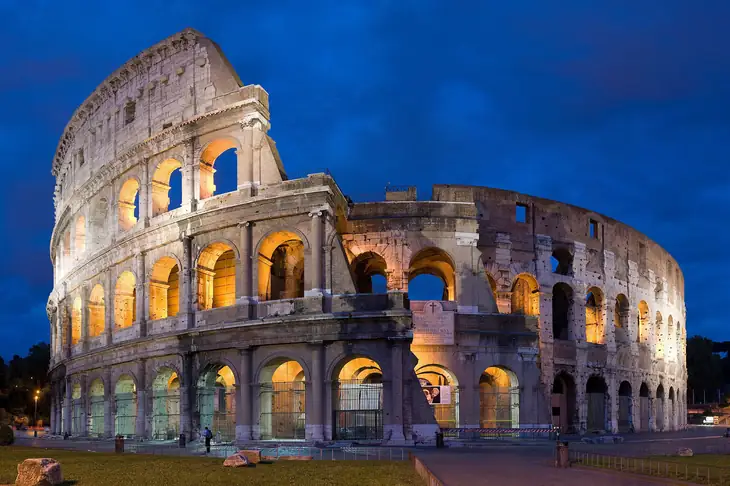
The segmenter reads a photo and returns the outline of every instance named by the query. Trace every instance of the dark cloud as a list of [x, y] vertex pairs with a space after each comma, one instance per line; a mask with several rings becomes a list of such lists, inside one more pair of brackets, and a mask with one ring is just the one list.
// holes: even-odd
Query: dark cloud
[[454, 6], [440, 1], [284, 2], [256, 5], [225, 2], [160, 1], [132, 2], [121, 9], [111, 4], [70, 1], [0, 4], [0, 42], [15, 47], [6, 51], [0, 71], [0, 98], [5, 116], [0, 121], [0, 142], [4, 149], [4, 190], [0, 195], [0, 217], [5, 233], [0, 248], [8, 256], [0, 283], [3, 323], [0, 327], [0, 354], [19, 352], [49, 334], [43, 306], [52, 286], [48, 244], [53, 223], [51, 161], [60, 134], [73, 111], [106, 76], [139, 51], [189, 25], [218, 41], [245, 82], [262, 84], [271, 95], [272, 131], [289, 175], [299, 176], [329, 168], [344, 191], [357, 199], [381, 198], [386, 183], [415, 184], [426, 198], [433, 183], [466, 183], [499, 187], [556, 199], [596, 210], [631, 225], [656, 240], [677, 258], [685, 273], [689, 331], [730, 340], [712, 294], [703, 290], [711, 282], [721, 281], [730, 269], [723, 242], [730, 237], [728, 210], [727, 142], [730, 138], [730, 32], [724, 24], [730, 13], [730, 2], [669, 0], [593, 2], [473, 1]]

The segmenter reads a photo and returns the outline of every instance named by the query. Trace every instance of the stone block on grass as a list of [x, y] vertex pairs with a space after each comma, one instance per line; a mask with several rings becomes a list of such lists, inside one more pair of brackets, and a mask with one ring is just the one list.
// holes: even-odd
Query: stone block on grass
[[50, 458], [32, 458], [25, 460], [18, 465], [18, 473], [15, 484], [17, 486], [51, 486], [60, 485], [63, 481], [61, 465], [58, 461]]
[[239, 452], [237, 452], [226, 459], [223, 464], [224, 467], [249, 467], [249, 462], [247, 457]]

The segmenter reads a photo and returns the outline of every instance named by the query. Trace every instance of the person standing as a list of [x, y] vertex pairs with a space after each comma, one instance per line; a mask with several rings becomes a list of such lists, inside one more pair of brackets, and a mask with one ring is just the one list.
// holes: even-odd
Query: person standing
[[207, 426], [206, 426], [203, 434], [205, 441], [206, 453], [210, 453], [210, 448], [212, 436], [212, 433]]

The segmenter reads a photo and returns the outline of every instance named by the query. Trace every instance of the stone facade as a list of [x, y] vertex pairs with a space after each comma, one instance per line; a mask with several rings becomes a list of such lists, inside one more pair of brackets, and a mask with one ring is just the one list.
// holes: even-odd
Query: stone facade
[[[676, 429], [686, 425], [685, 311], [682, 273], [670, 255], [643, 235], [617, 221], [577, 207], [511, 192], [479, 187], [435, 185], [431, 201], [417, 201], [415, 190], [389, 191], [382, 202], [352, 203], [327, 173], [289, 181], [269, 134], [268, 94], [258, 85], [243, 86], [216, 44], [190, 28], [139, 54], [105, 80], [74, 114], [61, 139], [54, 162], [56, 222], [50, 245], [56, 280], [48, 304], [52, 346], [52, 432], [109, 437], [116, 434], [169, 440], [181, 432], [193, 438], [207, 425], [223, 440], [299, 439], [313, 441], [353, 439], [392, 443], [431, 442], [438, 428], [530, 428], [557, 425], [566, 430]], [[443, 282], [443, 296], [434, 300], [453, 325], [453, 342], [422, 342], [417, 318], [435, 303], [408, 300], [408, 283], [427, 273]], [[234, 149], [237, 175], [235, 191], [217, 194], [215, 165], [220, 155]], [[424, 386], [446, 386], [450, 404], [428, 404]], [[181, 171], [181, 207], [170, 209], [171, 174]], [[386, 289], [373, 293], [374, 277], [384, 278]]]

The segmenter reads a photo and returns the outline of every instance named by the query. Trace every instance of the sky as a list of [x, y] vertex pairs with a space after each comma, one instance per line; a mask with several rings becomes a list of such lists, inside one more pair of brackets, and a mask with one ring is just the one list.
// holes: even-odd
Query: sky
[[4, 190], [0, 192], [0, 249], [6, 257], [0, 276], [0, 356], [24, 355], [30, 345], [50, 337], [45, 305], [53, 284], [49, 245], [53, 222], [51, 163], [59, 138], [73, 111], [110, 73], [139, 52], [185, 27], [193, 27], [219, 43], [245, 84], [260, 84], [270, 93], [273, 135], [290, 178], [329, 169], [344, 192], [357, 200], [382, 199], [385, 184], [416, 185], [421, 197], [428, 198], [433, 183], [474, 184], [513, 190], [586, 207], [629, 224], [659, 243], [676, 258], [685, 275], [688, 332], [728, 341], [730, 334], [721, 302], [730, 265], [726, 244], [730, 239], [730, 178], [727, 171], [730, 135], [730, 29], [726, 28], [730, 5], [726, 0], [558, 1], [357, 1], [305, 2], [195, 1], [95, 2], [35, 0], [0, 0], [0, 43], [5, 46], [0, 72], [0, 135], [4, 161]]

